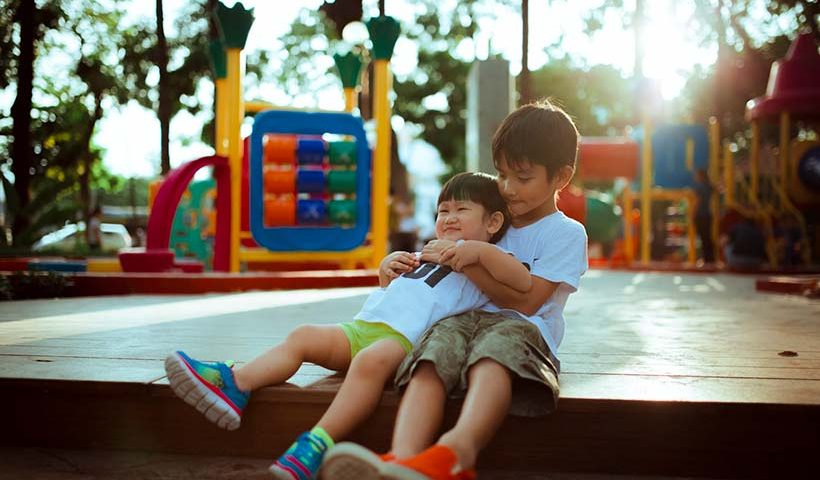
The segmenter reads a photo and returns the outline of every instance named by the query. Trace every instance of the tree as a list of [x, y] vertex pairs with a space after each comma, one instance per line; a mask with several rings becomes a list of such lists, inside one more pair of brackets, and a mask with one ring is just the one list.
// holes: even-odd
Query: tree
[[[45, 31], [52, 27], [60, 16], [60, 10], [52, 4], [39, 9], [34, 0], [18, 0], [9, 4], [4, 15], [14, 12], [10, 20], [18, 25], [20, 38], [15, 47], [19, 52], [14, 60], [11, 59], [13, 26], [7, 23], [2, 29], [4, 51], [2, 55], [4, 64], [12, 67], [16, 74], [16, 97], [11, 109], [11, 115], [13, 123], [11, 132], [12, 136], [11, 154], [12, 162], [12, 172], [15, 176], [14, 191], [21, 209], [27, 207], [31, 199], [30, 193], [31, 179], [35, 169], [35, 160], [32, 142], [32, 125], [31, 116], [35, 59], [37, 50], [43, 38]], [[13, 219], [13, 235], [27, 229], [30, 220], [18, 210]], [[4, 88], [8, 85], [9, 74], [5, 72], [2, 84]]]
[[519, 103], [523, 105], [532, 102], [530, 73], [528, 60], [529, 54], [529, 5], [528, 0], [521, 0], [521, 6], [522, 28], [522, 46], [521, 69], [519, 77], [519, 90], [520, 94]]
[[[29, 245], [45, 226], [74, 218], [78, 208], [87, 213], [91, 205], [92, 189], [102, 170], [100, 163], [101, 151], [92, 142], [95, 128], [106, 107], [128, 102], [130, 90], [122, 82], [121, 45], [126, 43], [127, 31], [121, 28], [123, 13], [118, 2], [104, 6], [78, 1], [51, 2], [25, 22], [40, 26], [30, 81], [26, 78], [27, 59], [21, 44], [15, 46], [19, 54], [11, 59], [4, 53], [1, 57], [16, 68], [14, 73], [5, 77], [7, 84], [17, 87], [18, 97], [28, 95], [28, 111], [21, 107], [17, 114], [28, 119], [29, 125], [25, 132], [13, 130], [11, 165], [14, 181], [13, 186], [4, 175], [3, 182], [12, 218], [13, 241], [15, 245]], [[27, 144], [32, 158], [17, 155], [13, 144]], [[7, 143], [0, 146], [0, 158], [6, 158]], [[59, 67], [65, 75], [54, 75], [49, 71]], [[26, 44], [21, 35], [19, 43]], [[13, 39], [3, 45], [15, 43]]]
[[169, 152], [170, 144], [169, 136], [171, 112], [170, 109], [171, 105], [168, 97], [169, 91], [167, 84], [168, 80], [168, 45], [164, 28], [164, 17], [163, 4], [162, 0], [155, 0], [157, 41], [155, 53], [155, 57], [156, 65], [159, 71], [158, 89], [157, 116], [160, 122], [161, 146], [160, 173], [164, 176], [170, 169], [170, 156]]
[[[210, 13], [216, 0], [201, 0], [185, 3], [174, 23], [176, 36], [168, 37], [164, 30], [164, 13], [161, 0], [155, 0], [156, 24], [152, 26], [147, 23], [139, 23], [128, 28], [123, 38], [123, 82], [128, 86], [131, 98], [146, 108], [156, 112], [160, 125], [160, 172], [165, 175], [170, 169], [170, 121], [183, 109], [195, 114], [206, 107], [200, 104], [195, 95], [200, 80], [210, 75], [208, 51], [208, 41], [214, 34]], [[156, 85], [148, 84], [149, 73], [154, 69], [158, 72], [159, 81]], [[203, 131], [203, 136], [209, 136], [210, 132]]]
[[[712, 45], [719, 51], [715, 66], [694, 69], [682, 93], [671, 110], [675, 113], [669, 120], [676, 121], [687, 120], [705, 124], [711, 115], [719, 116], [724, 132], [730, 136], [742, 134], [748, 126], [744, 118], [746, 101], [765, 93], [771, 63], [784, 55], [791, 41], [800, 29], [809, 29], [820, 43], [818, 20], [820, 16], [820, 4], [812, 0], [696, 0], [692, 17], [679, 19], [703, 45]], [[589, 11], [587, 17], [587, 32], [592, 34], [603, 26], [603, 17], [607, 10], [613, 9], [622, 13], [625, 28], [641, 28], [640, 15], [632, 15], [626, 8], [622, 0], [606, 0], [600, 7]], [[636, 74], [640, 74], [640, 64], [636, 63]], [[640, 52], [643, 46], [638, 44], [635, 49]], [[648, 2], [638, 0], [638, 6]]]
[[533, 73], [533, 93], [536, 98], [553, 97], [571, 114], [581, 134], [587, 136], [621, 134], [624, 128], [631, 123], [633, 116], [633, 107], [631, 97], [631, 81], [623, 76], [615, 67], [604, 65], [599, 65], [583, 68], [574, 66], [571, 57], [566, 56], [554, 59]]

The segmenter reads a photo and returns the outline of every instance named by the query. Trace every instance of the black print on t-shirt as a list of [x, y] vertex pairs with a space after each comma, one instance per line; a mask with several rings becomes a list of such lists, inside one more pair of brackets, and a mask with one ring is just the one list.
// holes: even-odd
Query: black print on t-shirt
[[[531, 266], [530, 264], [526, 262], [522, 262], [522, 263], [528, 271], [531, 271]], [[534, 260], [533, 258], [533, 263], [537, 262], [539, 259], [540, 258], [535, 258]]]
[[420, 279], [426, 277], [425, 281], [431, 288], [436, 286], [442, 279], [452, 272], [451, 267], [443, 266], [433, 263], [422, 263], [419, 267], [412, 271], [402, 274], [403, 277], [411, 279]]

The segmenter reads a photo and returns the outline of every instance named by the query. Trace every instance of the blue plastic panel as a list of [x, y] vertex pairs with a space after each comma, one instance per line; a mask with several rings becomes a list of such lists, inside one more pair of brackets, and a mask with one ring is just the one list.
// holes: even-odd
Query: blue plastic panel
[[325, 173], [320, 170], [299, 170], [297, 173], [297, 192], [302, 193], [323, 193], [326, 189]]
[[[256, 116], [250, 139], [249, 185], [250, 189], [250, 226], [253, 237], [259, 245], [273, 251], [346, 251], [355, 248], [363, 243], [370, 227], [371, 157], [361, 118], [345, 113], [277, 111], [265, 111]], [[356, 224], [352, 227], [344, 228], [336, 226], [268, 227], [264, 226], [263, 211], [264, 190], [263, 185], [262, 138], [267, 133], [306, 135], [321, 135], [327, 133], [353, 136], [357, 143], [356, 162]]]
[[298, 163], [301, 165], [322, 165], [325, 155], [326, 147], [324, 142], [320, 139], [308, 139], [302, 138], [298, 140], [297, 153]]
[[320, 224], [328, 222], [327, 213], [327, 206], [323, 200], [304, 199], [298, 200], [297, 207], [297, 223], [301, 225]]

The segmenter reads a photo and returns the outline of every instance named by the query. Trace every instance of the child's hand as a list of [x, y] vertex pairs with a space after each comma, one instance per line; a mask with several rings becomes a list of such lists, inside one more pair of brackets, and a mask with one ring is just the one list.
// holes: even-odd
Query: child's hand
[[420, 262], [417, 256], [413, 253], [401, 251], [397, 251], [386, 256], [382, 261], [380, 265], [379, 273], [391, 280], [396, 278], [402, 274], [411, 271], [419, 266]]
[[472, 242], [467, 241], [460, 244], [449, 247], [440, 254], [440, 263], [450, 267], [457, 272], [461, 272], [463, 268], [472, 264], [479, 262], [480, 250], [477, 244]]
[[441, 263], [440, 259], [441, 253], [447, 249], [455, 246], [455, 242], [448, 240], [432, 240], [425, 245], [422, 250], [421, 261], [440, 264]]

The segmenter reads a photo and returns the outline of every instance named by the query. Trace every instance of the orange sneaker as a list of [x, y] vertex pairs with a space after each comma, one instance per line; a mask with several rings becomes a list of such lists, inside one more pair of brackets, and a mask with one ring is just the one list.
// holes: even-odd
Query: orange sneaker
[[415, 456], [407, 459], [382, 463], [380, 468], [381, 478], [385, 480], [476, 480], [476, 470], [462, 470], [453, 474], [453, 470], [457, 463], [455, 452], [451, 449], [445, 446], [437, 444]]
[[395, 458], [391, 453], [379, 455], [366, 448], [351, 442], [343, 442], [336, 445], [327, 452], [317, 475], [317, 480], [380, 480], [380, 468], [382, 464]]

